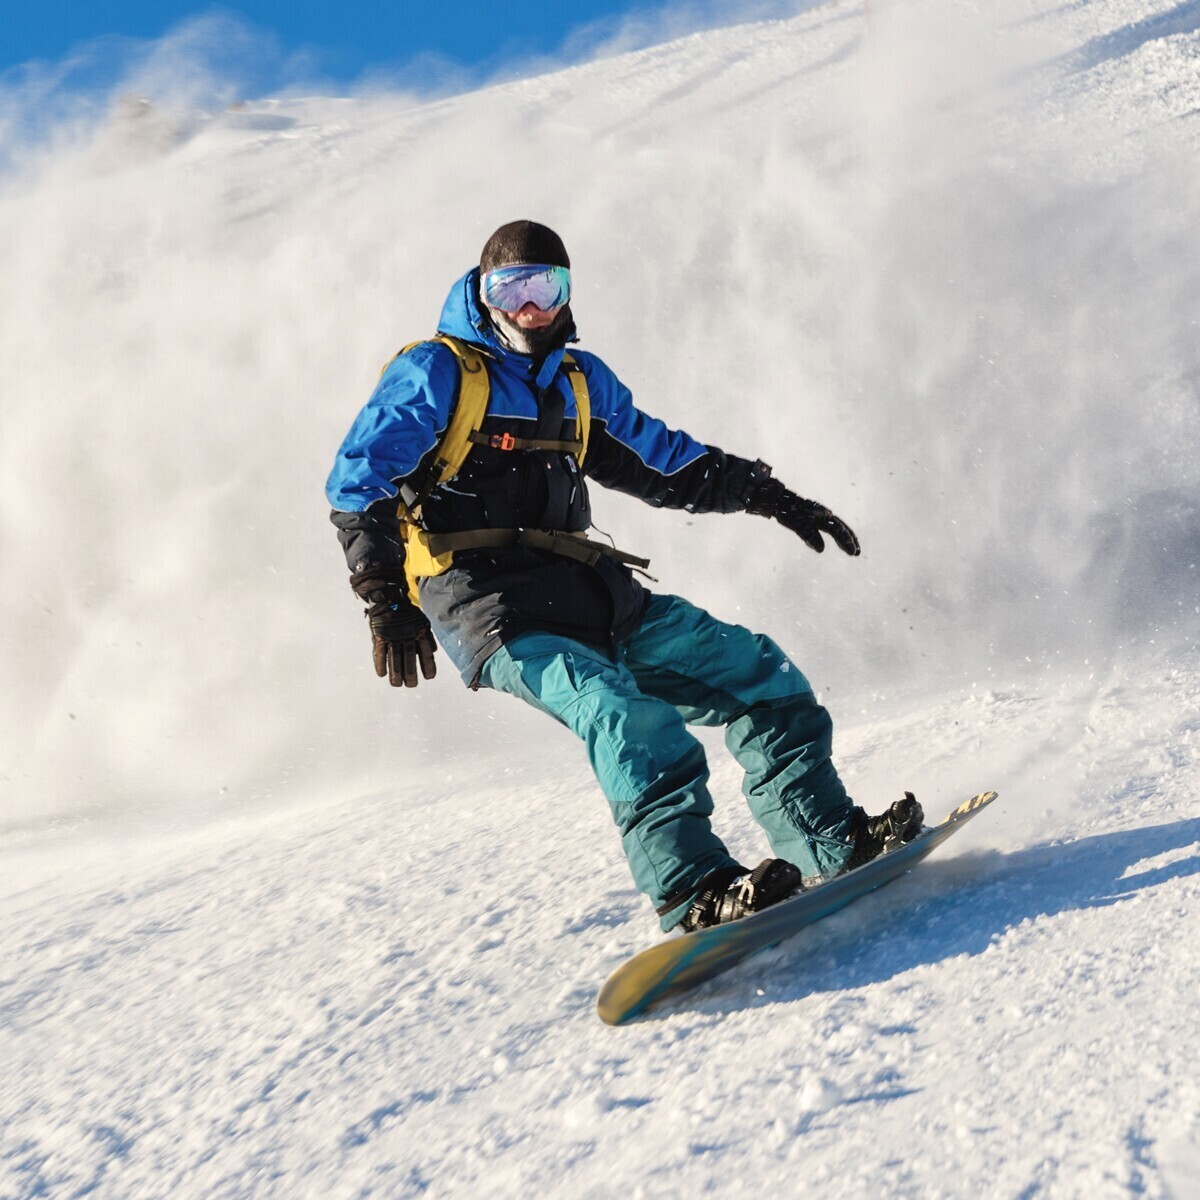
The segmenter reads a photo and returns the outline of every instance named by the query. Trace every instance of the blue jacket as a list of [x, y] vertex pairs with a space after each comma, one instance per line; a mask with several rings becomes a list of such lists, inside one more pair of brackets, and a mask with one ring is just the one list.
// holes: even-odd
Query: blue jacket
[[[570, 454], [546, 450], [510, 451], [475, 446], [457, 477], [433, 490], [422, 507], [425, 526], [434, 533], [483, 528], [523, 528], [583, 532], [592, 526], [587, 479], [637, 496], [654, 505], [698, 512], [740, 510], [768, 469], [701, 443], [636, 409], [628, 387], [593, 353], [572, 351], [587, 380], [593, 420], [583, 473]], [[647, 595], [629, 571], [606, 558], [592, 566], [543, 552], [514, 548], [457, 553], [452, 570], [420, 582], [420, 601], [439, 641], [470, 684], [494, 648], [522, 631], [542, 629], [604, 646], [627, 635], [639, 622]], [[458, 364], [448, 348], [427, 342], [392, 361], [340, 447], [326, 490], [351, 572], [371, 570], [402, 580], [404, 551], [394, 504], [403, 484], [423, 477], [449, 421], [458, 387]], [[473, 344], [487, 355], [491, 397], [483, 431], [539, 440], [571, 440], [577, 418], [574, 396], [562, 364], [562, 346], [540, 360], [514, 352], [501, 341], [478, 299], [477, 268], [453, 285], [437, 329]]]

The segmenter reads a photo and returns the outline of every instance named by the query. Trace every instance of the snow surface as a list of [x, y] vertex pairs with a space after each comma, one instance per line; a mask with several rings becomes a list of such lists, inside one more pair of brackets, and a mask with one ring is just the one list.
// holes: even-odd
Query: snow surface
[[[205, 110], [194, 64], [160, 60], [153, 102], [125, 99], [102, 125], [64, 122], [30, 147], [0, 118], [0, 301], [3, 678], [0, 682], [0, 1197], [821, 1196], [1200, 1197], [1197, 874], [1200, 863], [1200, 252], [1200, 2], [943, 3], [825, 3], [457, 97], [279, 98]], [[863, 537], [864, 558], [814, 557], [781, 529], [746, 517], [689, 517], [598, 494], [596, 516], [622, 546], [649, 552], [662, 585], [777, 637], [801, 663], [836, 716], [838, 762], [855, 795], [873, 810], [911, 786], [935, 817], [986, 786], [1002, 799], [917, 873], [634, 1026], [609, 1030], [594, 1017], [594, 992], [609, 969], [657, 935], [572, 737], [505, 698], [466, 694], [450, 673], [409, 695], [377, 682], [320, 491], [334, 449], [389, 353], [431, 329], [446, 289], [498, 223], [524, 214], [558, 226], [572, 249], [584, 346], [606, 356], [649, 410], [737, 453], [765, 456], [787, 483], [832, 505]], [[763, 853], [719, 739], [708, 735], [722, 834], [747, 859]]]

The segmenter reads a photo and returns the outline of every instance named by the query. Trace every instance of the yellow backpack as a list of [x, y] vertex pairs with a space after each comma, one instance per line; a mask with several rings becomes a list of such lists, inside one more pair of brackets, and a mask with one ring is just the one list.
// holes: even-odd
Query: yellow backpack
[[[487, 435], [481, 432], [490, 400], [490, 384], [484, 355], [469, 343], [441, 333], [430, 340], [408, 344], [400, 353], [404, 355], [419, 345], [437, 342], [452, 351], [459, 366], [459, 387], [451, 418], [432, 463], [417, 491], [406, 489], [398, 502], [397, 513], [406, 550], [405, 566], [410, 598], [416, 604], [418, 579], [441, 574], [451, 567], [455, 551], [525, 545], [593, 562], [599, 553], [612, 554], [610, 547], [599, 547], [576, 534], [528, 530], [483, 529], [432, 535], [421, 526], [421, 506], [435, 487], [456, 477], [474, 444], [505, 450], [554, 450], [573, 454], [580, 468], [586, 455], [590, 430], [591, 408], [587, 383], [582, 368], [568, 352], [562, 359], [577, 407], [576, 441], [554, 441], [516, 438], [508, 434]], [[644, 560], [621, 555], [638, 565]]]

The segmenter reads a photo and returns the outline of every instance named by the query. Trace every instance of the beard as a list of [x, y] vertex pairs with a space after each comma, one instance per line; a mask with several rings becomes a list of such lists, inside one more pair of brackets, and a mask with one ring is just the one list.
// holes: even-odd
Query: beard
[[542, 357], [565, 345], [573, 326], [569, 303], [563, 307], [550, 325], [540, 329], [524, 329], [502, 311], [489, 308], [488, 313], [493, 324], [505, 345], [516, 352], [533, 357]]

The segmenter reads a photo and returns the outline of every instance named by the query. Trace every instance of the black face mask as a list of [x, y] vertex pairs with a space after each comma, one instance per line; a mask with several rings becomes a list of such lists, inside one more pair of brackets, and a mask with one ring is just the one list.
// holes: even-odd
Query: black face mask
[[563, 307], [550, 325], [542, 329], [530, 330], [523, 329], [502, 311], [488, 308], [488, 314], [503, 343], [515, 352], [537, 358], [543, 357], [566, 344], [574, 325], [569, 303]]

